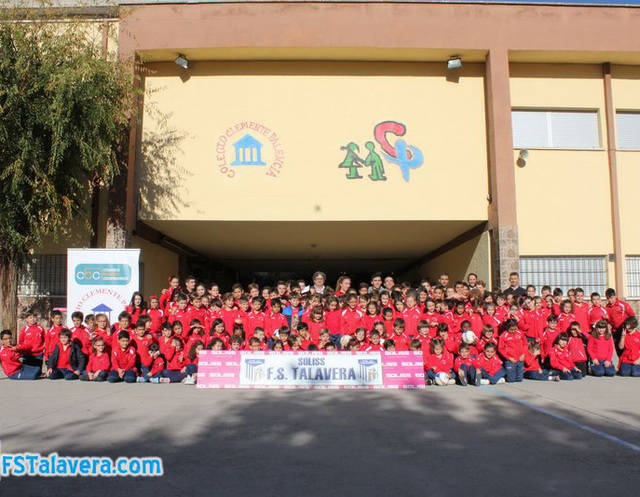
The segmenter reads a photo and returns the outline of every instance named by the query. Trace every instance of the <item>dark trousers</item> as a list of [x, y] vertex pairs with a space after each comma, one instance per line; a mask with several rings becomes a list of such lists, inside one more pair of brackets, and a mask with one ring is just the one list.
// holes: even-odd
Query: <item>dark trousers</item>
[[[604, 362], [599, 362], [599, 364], [595, 364], [591, 363], [591, 371], [593, 376], [599, 377], [606, 376], [611, 376], [609, 377], [615, 376], [616, 372], [615, 368], [612, 363], [609, 367], [604, 367]], [[576, 365], [579, 367], [577, 362]]]
[[27, 354], [22, 356], [23, 362], [23, 364], [31, 366], [40, 367], [40, 369], [42, 369], [43, 361], [43, 354], [35, 355], [31, 355]]
[[110, 383], [114, 383], [123, 381], [127, 383], [136, 383], [137, 375], [135, 370], [131, 369], [126, 371], [123, 377], [124, 378], [120, 378], [117, 370], [112, 370], [108, 375], [106, 380]]
[[460, 369], [460, 371], [463, 371], [466, 379], [468, 383], [473, 384], [475, 383], [476, 377], [476, 370], [474, 366], [473, 365], [469, 366], [465, 364], [461, 364]]
[[85, 381], [90, 381], [103, 382], [107, 380], [107, 377], [109, 373], [106, 371], [102, 371], [98, 372], [97, 376], [92, 380], [89, 380], [88, 371], [87, 372], [86, 370], [82, 372], [80, 376], [80, 380]]
[[583, 376], [586, 376], [588, 372], [587, 362], [585, 361], [580, 361], [578, 362], [574, 362], [575, 366], [580, 370]]
[[506, 382], [519, 382], [523, 381], [524, 363], [521, 361], [512, 362], [507, 360], [504, 364], [504, 368], [506, 371]]
[[583, 378], [582, 372], [580, 371], [573, 370], [568, 373], [558, 370], [554, 370], [554, 373], [559, 375], [561, 380], [578, 380]]
[[336, 349], [340, 350], [341, 348], [340, 340], [341, 340], [342, 335], [338, 333], [339, 334], [331, 334], [330, 337], [331, 342], [335, 345]]
[[543, 369], [542, 372], [536, 371], [524, 371], [524, 378], [532, 380], [544, 381], [548, 381], [549, 380], [550, 372], [547, 370]]
[[55, 380], [64, 378], [66, 380], [77, 380], [79, 377], [75, 374], [73, 370], [65, 368], [54, 368], [49, 378]]
[[41, 367], [27, 365], [23, 364], [20, 370], [7, 378], [15, 380], [35, 380], [40, 378], [42, 371]]
[[186, 371], [187, 375], [193, 375], [197, 373], [197, 364], [188, 364], [186, 367]]
[[162, 377], [169, 378], [171, 383], [178, 383], [182, 381], [188, 375], [185, 373], [183, 373], [178, 370], [174, 370], [164, 369], [162, 372]]
[[484, 368], [480, 368], [480, 370], [482, 374], [482, 379], [486, 379], [489, 380], [490, 384], [496, 384], [498, 380], [505, 377], [506, 375], [506, 369], [502, 368], [492, 375], [489, 374]]
[[640, 365], [636, 365], [632, 363], [621, 362], [620, 365], [619, 373], [621, 376], [625, 376], [640, 377]]

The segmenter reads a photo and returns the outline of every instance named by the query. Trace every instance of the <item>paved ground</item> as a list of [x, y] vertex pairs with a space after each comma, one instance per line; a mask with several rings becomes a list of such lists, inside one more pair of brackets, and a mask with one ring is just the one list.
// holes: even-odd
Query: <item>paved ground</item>
[[49, 497], [77, 495], [106, 496], [334, 496], [561, 496], [640, 495], [640, 378], [588, 379], [579, 382], [554, 384], [532, 382], [494, 387], [431, 387], [424, 391], [228, 391], [200, 390], [182, 385], [115, 385], [41, 381], [25, 382], [0, 381], [0, 436], [3, 452], [57, 452], [62, 455], [161, 456], [164, 461], [164, 478], [83, 478], [61, 479], [11, 478], [0, 480], [0, 495]]

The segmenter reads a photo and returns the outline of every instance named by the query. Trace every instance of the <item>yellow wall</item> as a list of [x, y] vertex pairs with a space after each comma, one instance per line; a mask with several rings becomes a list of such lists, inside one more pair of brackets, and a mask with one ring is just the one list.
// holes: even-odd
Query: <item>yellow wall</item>
[[427, 276], [435, 280], [441, 272], [448, 272], [453, 283], [458, 280], [465, 280], [467, 275], [472, 272], [477, 274], [479, 280], [483, 280], [490, 288], [490, 250], [489, 235], [487, 231], [480, 235], [437, 257], [428, 262], [419, 268], [418, 273], [421, 278]]
[[141, 290], [146, 299], [152, 295], [158, 295], [162, 289], [167, 288], [168, 280], [168, 276], [172, 274], [178, 274], [178, 255], [156, 244], [147, 241], [135, 235], [132, 239], [132, 248], [141, 248], [140, 260], [143, 264], [142, 284], [143, 288]]
[[[608, 162], [606, 150], [597, 151], [531, 150], [525, 168], [515, 167], [518, 151], [513, 152], [516, 177], [517, 211], [521, 255], [604, 255], [613, 252]], [[604, 94], [601, 65], [588, 65], [511, 64], [511, 99], [512, 107], [596, 109], [600, 114], [601, 142], [606, 147], [606, 135], [604, 119]]]
[[[622, 151], [618, 150], [617, 155], [621, 224], [622, 250], [624, 255], [640, 256], [640, 223], [638, 223], [638, 188], [640, 184], [640, 151]], [[618, 110], [627, 110], [640, 111], [640, 66], [613, 66], [612, 73], [612, 84], [614, 107]]]
[[[146, 220], [427, 220], [482, 220], [487, 218], [487, 188], [483, 66], [466, 63], [458, 81], [448, 80], [443, 64], [311, 62], [194, 62], [184, 82], [173, 64], [152, 66], [159, 72], [146, 78], [147, 88], [143, 154], [148, 157], [142, 161], [140, 217]], [[404, 182], [398, 166], [385, 161], [386, 181], [373, 182], [368, 179], [369, 168], [360, 169], [364, 179], [346, 180], [346, 170], [338, 168], [346, 153], [340, 148], [352, 141], [359, 145], [361, 158], [366, 156], [365, 142], [373, 140], [374, 125], [386, 119], [407, 124], [406, 143], [422, 149], [425, 165], [410, 172], [410, 182]], [[216, 144], [226, 129], [244, 121], [256, 121], [277, 133], [285, 157], [278, 177], [267, 176], [268, 166], [231, 166], [235, 175], [232, 179], [220, 172]], [[255, 131], [251, 134], [265, 142], [263, 153], [271, 164], [275, 154], [267, 139]], [[245, 134], [239, 131], [223, 146], [226, 159], [234, 158], [232, 143]], [[173, 144], [168, 138], [172, 129], [184, 138]], [[168, 116], [167, 126], [160, 125], [163, 116]]]

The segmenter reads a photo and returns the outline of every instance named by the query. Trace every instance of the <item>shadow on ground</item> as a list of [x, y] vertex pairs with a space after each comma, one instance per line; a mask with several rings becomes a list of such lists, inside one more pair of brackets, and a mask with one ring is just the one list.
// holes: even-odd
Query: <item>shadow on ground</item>
[[[5, 418], [0, 432], [6, 450], [57, 450], [61, 455], [162, 456], [165, 474], [163, 478], [143, 478], [3, 479], [0, 483], [0, 494], [50, 497], [86, 494], [93, 496], [292, 496], [437, 496], [554, 495], [558, 496], [637, 495], [640, 478], [640, 454], [480, 389], [469, 387], [463, 396], [449, 391], [205, 391], [176, 386], [121, 385], [113, 395], [108, 385], [96, 386], [86, 404], [71, 405], [23, 426]], [[622, 424], [610, 425], [567, 410], [555, 412], [638, 444], [639, 432]], [[63, 385], [62, 390], [72, 392], [75, 386]]]

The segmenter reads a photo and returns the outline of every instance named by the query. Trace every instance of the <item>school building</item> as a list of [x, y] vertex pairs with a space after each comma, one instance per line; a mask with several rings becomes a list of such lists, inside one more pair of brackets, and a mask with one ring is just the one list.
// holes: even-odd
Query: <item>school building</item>
[[640, 8], [620, 6], [413, 2], [171, 2], [124, 0], [118, 6], [96, 6], [81, 11], [104, 37], [105, 48], [140, 63], [143, 114], [132, 129], [128, 169], [113, 190], [94, 196], [90, 206], [94, 234], [79, 226], [71, 237], [41, 247], [21, 280], [21, 297], [64, 296], [66, 247], [137, 247], [142, 248], [143, 290], [148, 296], [164, 287], [169, 273], [194, 273], [205, 281], [229, 282], [309, 275], [315, 269], [324, 269], [332, 278], [342, 271], [362, 277], [379, 270], [412, 280], [446, 271], [456, 280], [472, 270], [495, 287], [505, 286], [509, 271], [520, 271], [523, 282], [600, 290], [612, 286], [629, 299], [640, 298], [640, 224], [637, 220], [640, 179]]

